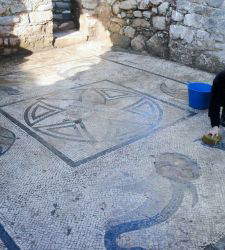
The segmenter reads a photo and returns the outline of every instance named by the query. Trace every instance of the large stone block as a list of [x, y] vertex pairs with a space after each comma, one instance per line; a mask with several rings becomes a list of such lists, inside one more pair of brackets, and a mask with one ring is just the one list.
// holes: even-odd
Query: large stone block
[[37, 11], [46, 11], [54, 9], [53, 8], [53, 4], [51, 3], [47, 4], [40, 5], [37, 9]]
[[177, 0], [177, 5], [176, 3], [177, 7], [177, 10], [181, 10], [190, 11], [193, 7], [193, 5], [190, 1], [186, 0]]
[[211, 12], [212, 8], [206, 5], [205, 0], [204, 1], [200, 0], [196, 1], [184, 0], [176, 0], [177, 6], [177, 11], [180, 11], [188, 13], [202, 14], [206, 14]]
[[148, 39], [154, 35], [156, 31], [155, 30], [153, 27], [151, 27], [147, 29], [142, 29], [141, 34], [142, 32], [142, 36], [143, 35]]
[[96, 0], [83, 0], [82, 3], [83, 7], [86, 9], [90, 9], [94, 10], [98, 5], [98, 1]]
[[122, 13], [117, 15], [120, 15], [120, 18], [125, 18], [127, 16], [125, 12], [120, 12]]
[[13, 35], [18, 37], [21, 38], [28, 36], [28, 37], [31, 36], [42, 35], [47, 37], [51, 35], [52, 35], [53, 30], [52, 32], [53, 27], [52, 22], [50, 22], [43, 25], [44, 24], [34, 25], [19, 25], [15, 26], [12, 32]]
[[166, 14], [167, 11], [169, 7], [169, 3], [168, 2], [164, 2], [161, 4], [160, 5], [158, 8], [158, 9], [159, 14], [163, 14], [162, 15]]
[[182, 25], [171, 25], [170, 28], [170, 37], [173, 39], [183, 39], [186, 33], [188, 32], [188, 28]]
[[138, 5], [136, 0], [124, 0], [126, 1], [122, 1], [120, 4], [120, 9], [125, 10], [130, 10], [137, 9]]
[[110, 25], [109, 29], [110, 31], [115, 33], [119, 33], [121, 29], [122, 28], [120, 24], [114, 22], [113, 21]]
[[210, 33], [207, 32], [203, 30], [198, 30], [196, 36], [198, 39], [205, 40], [210, 40]]
[[143, 16], [146, 18], [150, 19], [152, 15], [152, 12], [148, 11], [143, 11]]
[[118, 46], [122, 48], [125, 48], [126, 49], [130, 47], [131, 43], [131, 39], [129, 37], [116, 33], [112, 33], [110, 37], [111, 41], [112, 42], [114, 46]]
[[114, 14], [116, 15], [120, 13], [120, 4], [118, 1], [117, 3], [113, 5], [112, 9]]
[[51, 11], [40, 11], [36, 12], [33, 12], [29, 13], [30, 22], [32, 25], [39, 24], [43, 24], [53, 19], [53, 15]]
[[160, 30], [165, 30], [166, 28], [166, 18], [163, 16], [154, 16], [152, 20], [153, 26], [155, 29]]
[[209, 17], [214, 18], [216, 20], [225, 20], [225, 9], [215, 9], [210, 13]]
[[141, 18], [142, 16], [142, 12], [140, 11], [134, 11], [133, 13], [134, 17]]
[[172, 13], [172, 20], [178, 22], [182, 21], [184, 19], [184, 15], [181, 13], [177, 11], [173, 10]]
[[118, 0], [106, 0], [108, 4], [112, 5]]
[[210, 7], [205, 5], [199, 5], [201, 4], [196, 5], [196, 3], [190, 11], [189, 9], [189, 13], [193, 13], [205, 16], [209, 16], [213, 14], [212, 13], [214, 12], [214, 9]]
[[[21, 2], [22, 2], [26, 9], [26, 12], [35, 11], [37, 11], [39, 7], [44, 5], [49, 6], [51, 3], [52, 5], [52, 0], [21, 0], [23, 1], [19, 0]], [[14, 4], [12, 5], [14, 5], [18, 4], [14, 0], [12, 1], [16, 3]]]
[[150, 0], [151, 4], [156, 5], [158, 5], [162, 3], [164, 1], [162, 0]]
[[137, 18], [135, 19], [134, 20], [132, 24], [132, 27], [136, 27], [149, 28], [151, 26], [149, 21], [148, 21], [144, 19]]
[[202, 26], [203, 21], [203, 17], [200, 15], [196, 14], [192, 13], [194, 14], [186, 14], [184, 18], [184, 24], [191, 27], [197, 28], [201, 28]]
[[32, 51], [39, 50], [39, 49], [48, 47], [52, 47], [52, 37], [45, 37], [42, 35], [41, 35], [35, 34], [37, 35], [27, 37], [23, 37], [20, 41], [20, 46], [21, 48], [25, 48]]
[[133, 28], [129, 26], [128, 26], [124, 28], [124, 32], [125, 36], [129, 37], [130, 38], [134, 38], [136, 30]]
[[125, 21], [122, 19], [117, 17], [113, 17], [109, 20], [112, 20], [110, 21], [118, 24], [122, 26], [125, 25]]
[[212, 7], [218, 8], [221, 7], [222, 3], [223, 5], [224, 0], [206, 0], [207, 4]]
[[109, 28], [110, 31], [114, 33], [121, 33], [121, 31], [124, 25], [125, 25], [125, 21], [123, 19], [115, 17], [113, 17], [112, 19], [111, 17], [111, 22]]
[[134, 38], [131, 42], [131, 45], [132, 49], [139, 51], [141, 51], [145, 50], [146, 46], [145, 48], [145, 37], [141, 35], [138, 35], [138, 36]]
[[171, 38], [176, 40], [179, 39], [183, 40], [187, 43], [191, 43], [193, 41], [195, 33], [191, 28], [180, 25], [171, 25], [170, 28], [170, 36]]
[[159, 32], [158, 32], [147, 41], [146, 44], [147, 51], [151, 54], [155, 56], [163, 57], [164, 58], [168, 58], [169, 56], [169, 50], [168, 45], [169, 41], [169, 37], [167, 33]]
[[23, 13], [25, 14], [20, 14], [20, 22], [17, 24], [15, 25], [22, 25], [20, 26], [27, 25], [30, 23], [29, 17], [29, 14], [27, 13]]
[[149, 1], [145, 0], [140, 0], [142, 1], [138, 1], [138, 9], [142, 10], [146, 10], [150, 9], [151, 5], [151, 4], [150, 0]]
[[15, 4], [11, 6], [10, 5], [10, 10], [12, 14], [18, 14], [16, 13], [26, 12], [27, 11], [26, 6], [22, 3], [17, 3]]

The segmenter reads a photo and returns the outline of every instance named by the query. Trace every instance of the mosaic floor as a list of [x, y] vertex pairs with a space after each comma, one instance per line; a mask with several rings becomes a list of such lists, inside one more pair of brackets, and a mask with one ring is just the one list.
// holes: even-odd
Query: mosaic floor
[[86, 46], [78, 48], [70, 48], [45, 51], [24, 58], [20, 57], [2, 62], [0, 74], [0, 187], [0, 249], [36, 249], [40, 250], [77, 249], [164, 249], [224, 249], [225, 225], [225, 188], [224, 184], [225, 172], [225, 141], [213, 149], [202, 145], [200, 137], [209, 127], [207, 112], [194, 110], [188, 107], [186, 84], [189, 81], [199, 81], [212, 82], [214, 75], [153, 57], [119, 51], [106, 51]]

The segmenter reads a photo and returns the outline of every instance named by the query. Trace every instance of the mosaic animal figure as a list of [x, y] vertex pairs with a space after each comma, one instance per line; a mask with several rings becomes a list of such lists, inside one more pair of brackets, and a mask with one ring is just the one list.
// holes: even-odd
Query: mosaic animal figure
[[[105, 234], [104, 239], [105, 246], [107, 250], [121, 250], [126, 248], [121, 247], [117, 244], [117, 240], [120, 235], [134, 231], [149, 228], [156, 225], [163, 223], [176, 213], [178, 209], [181, 205], [186, 192], [188, 191], [192, 194], [193, 200], [192, 207], [197, 203], [198, 199], [197, 191], [194, 185], [190, 181], [197, 179], [199, 176], [199, 168], [196, 162], [184, 155], [176, 153], [166, 153], [159, 155], [156, 159], [155, 164], [156, 172], [161, 176], [168, 179], [171, 185], [172, 192], [172, 196], [170, 200], [166, 206], [159, 212], [153, 216], [148, 218], [130, 221], [119, 224], [112, 226], [107, 230]], [[133, 247], [128, 249], [142, 250], [144, 248], [138, 247]]]

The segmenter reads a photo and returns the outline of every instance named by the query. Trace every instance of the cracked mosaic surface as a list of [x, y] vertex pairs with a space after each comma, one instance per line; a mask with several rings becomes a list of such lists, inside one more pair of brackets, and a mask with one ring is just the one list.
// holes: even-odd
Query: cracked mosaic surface
[[7, 62], [0, 73], [0, 197], [0, 248], [12, 249], [188, 249], [196, 250], [211, 247], [220, 247], [225, 232], [224, 221], [225, 216], [224, 189], [224, 151], [217, 148], [204, 147], [197, 139], [209, 128], [208, 114], [189, 109], [187, 102], [185, 82], [195, 80], [208, 82], [213, 79], [213, 75], [159, 59], [141, 55], [110, 51], [101, 55], [97, 50], [70, 48], [46, 51], [31, 55], [24, 60], [18, 59], [13, 62]]

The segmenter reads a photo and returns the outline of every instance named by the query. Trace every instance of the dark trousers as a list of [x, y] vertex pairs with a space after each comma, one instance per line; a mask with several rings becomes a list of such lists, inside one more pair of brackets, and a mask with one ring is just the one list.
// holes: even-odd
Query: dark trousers
[[[210, 103], [209, 110], [208, 114], [211, 122], [211, 125], [212, 127], [217, 126], [221, 126], [219, 125], [225, 126], [225, 107], [224, 109], [225, 103], [225, 71], [218, 73], [213, 82], [211, 99]], [[222, 110], [222, 115], [221, 113]]]
[[225, 127], [225, 109], [223, 106], [222, 109], [222, 113], [220, 123], [221, 126]]

